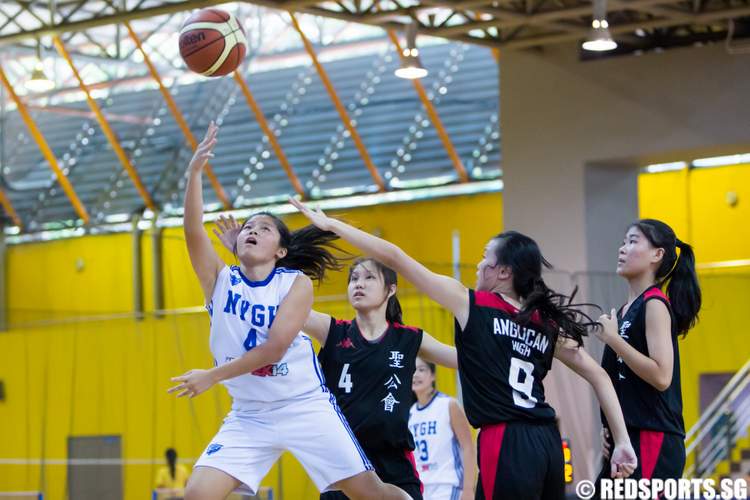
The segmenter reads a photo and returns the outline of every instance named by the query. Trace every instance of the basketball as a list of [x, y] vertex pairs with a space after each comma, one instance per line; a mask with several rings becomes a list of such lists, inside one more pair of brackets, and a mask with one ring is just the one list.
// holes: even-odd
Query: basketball
[[244, 32], [236, 17], [229, 13], [218, 9], [211, 8], [198, 11], [189, 17], [181, 27], [179, 41], [180, 54], [189, 69], [204, 76], [224, 76], [235, 70], [241, 63], [246, 53], [247, 43]]

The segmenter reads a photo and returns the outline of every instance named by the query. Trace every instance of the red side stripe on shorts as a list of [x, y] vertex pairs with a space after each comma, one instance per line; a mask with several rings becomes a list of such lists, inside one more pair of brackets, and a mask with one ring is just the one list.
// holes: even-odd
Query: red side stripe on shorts
[[651, 479], [660, 453], [665, 433], [656, 431], [640, 430], [640, 447], [641, 457], [642, 477], [645, 479]]
[[420, 493], [424, 493], [424, 485], [420, 478], [416, 465], [413, 453], [411, 450], [404, 450], [404, 453], [407, 459], [410, 463], [412, 467], [415, 477], [419, 480], [420, 484]]
[[489, 499], [493, 497], [499, 459], [504, 434], [506, 427], [505, 423], [482, 427], [479, 437], [480, 441], [479, 445], [480, 449], [480, 472], [485, 499]]

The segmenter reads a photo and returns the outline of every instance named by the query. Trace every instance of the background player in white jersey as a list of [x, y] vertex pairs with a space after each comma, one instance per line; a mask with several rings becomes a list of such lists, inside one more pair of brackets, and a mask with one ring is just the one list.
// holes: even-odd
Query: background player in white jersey
[[284, 450], [292, 452], [321, 491], [343, 489], [351, 498], [398, 499], [408, 498], [402, 491], [379, 480], [323, 382], [310, 338], [300, 332], [311, 310], [313, 297], [311, 277], [321, 279], [326, 269], [337, 267], [337, 259], [325, 248], [336, 236], [309, 226], [293, 233], [276, 217], [266, 213], [252, 215], [241, 228], [235, 250], [241, 265], [229, 267], [218, 257], [202, 225], [202, 189], [201, 174], [215, 144], [218, 127], [211, 123], [188, 168], [184, 216], [186, 242], [192, 265], [202, 287], [211, 321], [210, 345], [216, 366], [208, 370], [193, 370], [173, 379], [179, 383], [168, 391], [193, 397], [205, 391], [217, 382], [223, 382], [233, 399], [232, 409], [217, 434], [197, 462], [186, 491], [186, 500], [206, 500], [223, 499], [235, 489], [256, 492], [262, 479]]
[[424, 500], [467, 500], [475, 498], [476, 467], [475, 462], [476, 450], [468, 421], [464, 412], [456, 400], [437, 390], [435, 386], [435, 364], [417, 357], [416, 368], [412, 383], [412, 389], [418, 399], [410, 409], [409, 427], [415, 441], [415, 458], [419, 474], [424, 486]]

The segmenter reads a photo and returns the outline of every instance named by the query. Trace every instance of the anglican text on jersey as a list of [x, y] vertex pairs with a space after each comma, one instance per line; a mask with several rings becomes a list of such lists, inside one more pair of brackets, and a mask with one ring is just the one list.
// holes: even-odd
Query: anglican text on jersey
[[504, 319], [494, 318], [493, 329], [495, 335], [504, 335], [516, 340], [513, 343], [513, 350], [527, 357], [530, 353], [530, 349], [535, 349], [544, 354], [549, 346], [549, 341], [547, 337], [533, 329], [527, 327], [523, 327], [509, 319]]

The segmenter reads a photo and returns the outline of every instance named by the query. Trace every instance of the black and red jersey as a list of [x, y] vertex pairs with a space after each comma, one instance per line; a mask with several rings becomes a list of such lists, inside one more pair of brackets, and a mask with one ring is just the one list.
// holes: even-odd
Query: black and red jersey
[[462, 331], [457, 321], [455, 327], [455, 337], [464, 407], [469, 421], [475, 428], [507, 421], [537, 422], [541, 423], [554, 422], [555, 410], [546, 402], [542, 381], [551, 367], [557, 337], [544, 331], [537, 314], [524, 326], [517, 321], [518, 309], [497, 294], [490, 292], [469, 290], [470, 310], [467, 325]]
[[413, 402], [411, 387], [416, 358], [421, 345], [423, 331], [417, 328], [391, 323], [385, 333], [377, 341], [368, 341], [361, 334], [356, 322], [332, 319], [326, 341], [318, 355], [328, 388], [333, 392], [343, 413], [360, 443], [366, 448], [375, 449], [393, 448], [403, 450], [414, 448], [414, 442], [408, 427], [409, 410]]
[[[646, 306], [649, 300], [659, 300], [666, 305], [672, 318], [672, 331], [671, 335], [674, 358], [671, 386], [661, 392], [641, 378], [628, 367], [612, 348], [605, 346], [601, 365], [607, 372], [613, 384], [621, 405], [626, 425], [630, 427], [671, 433], [684, 436], [685, 432], [683, 419], [680, 374], [680, 361], [675, 322], [670, 302], [658, 286], [653, 286], [644, 291], [622, 316], [622, 307], [618, 313], [619, 335], [629, 344], [645, 356], [649, 356], [646, 334]], [[606, 426], [606, 420], [602, 414], [602, 422]]]

